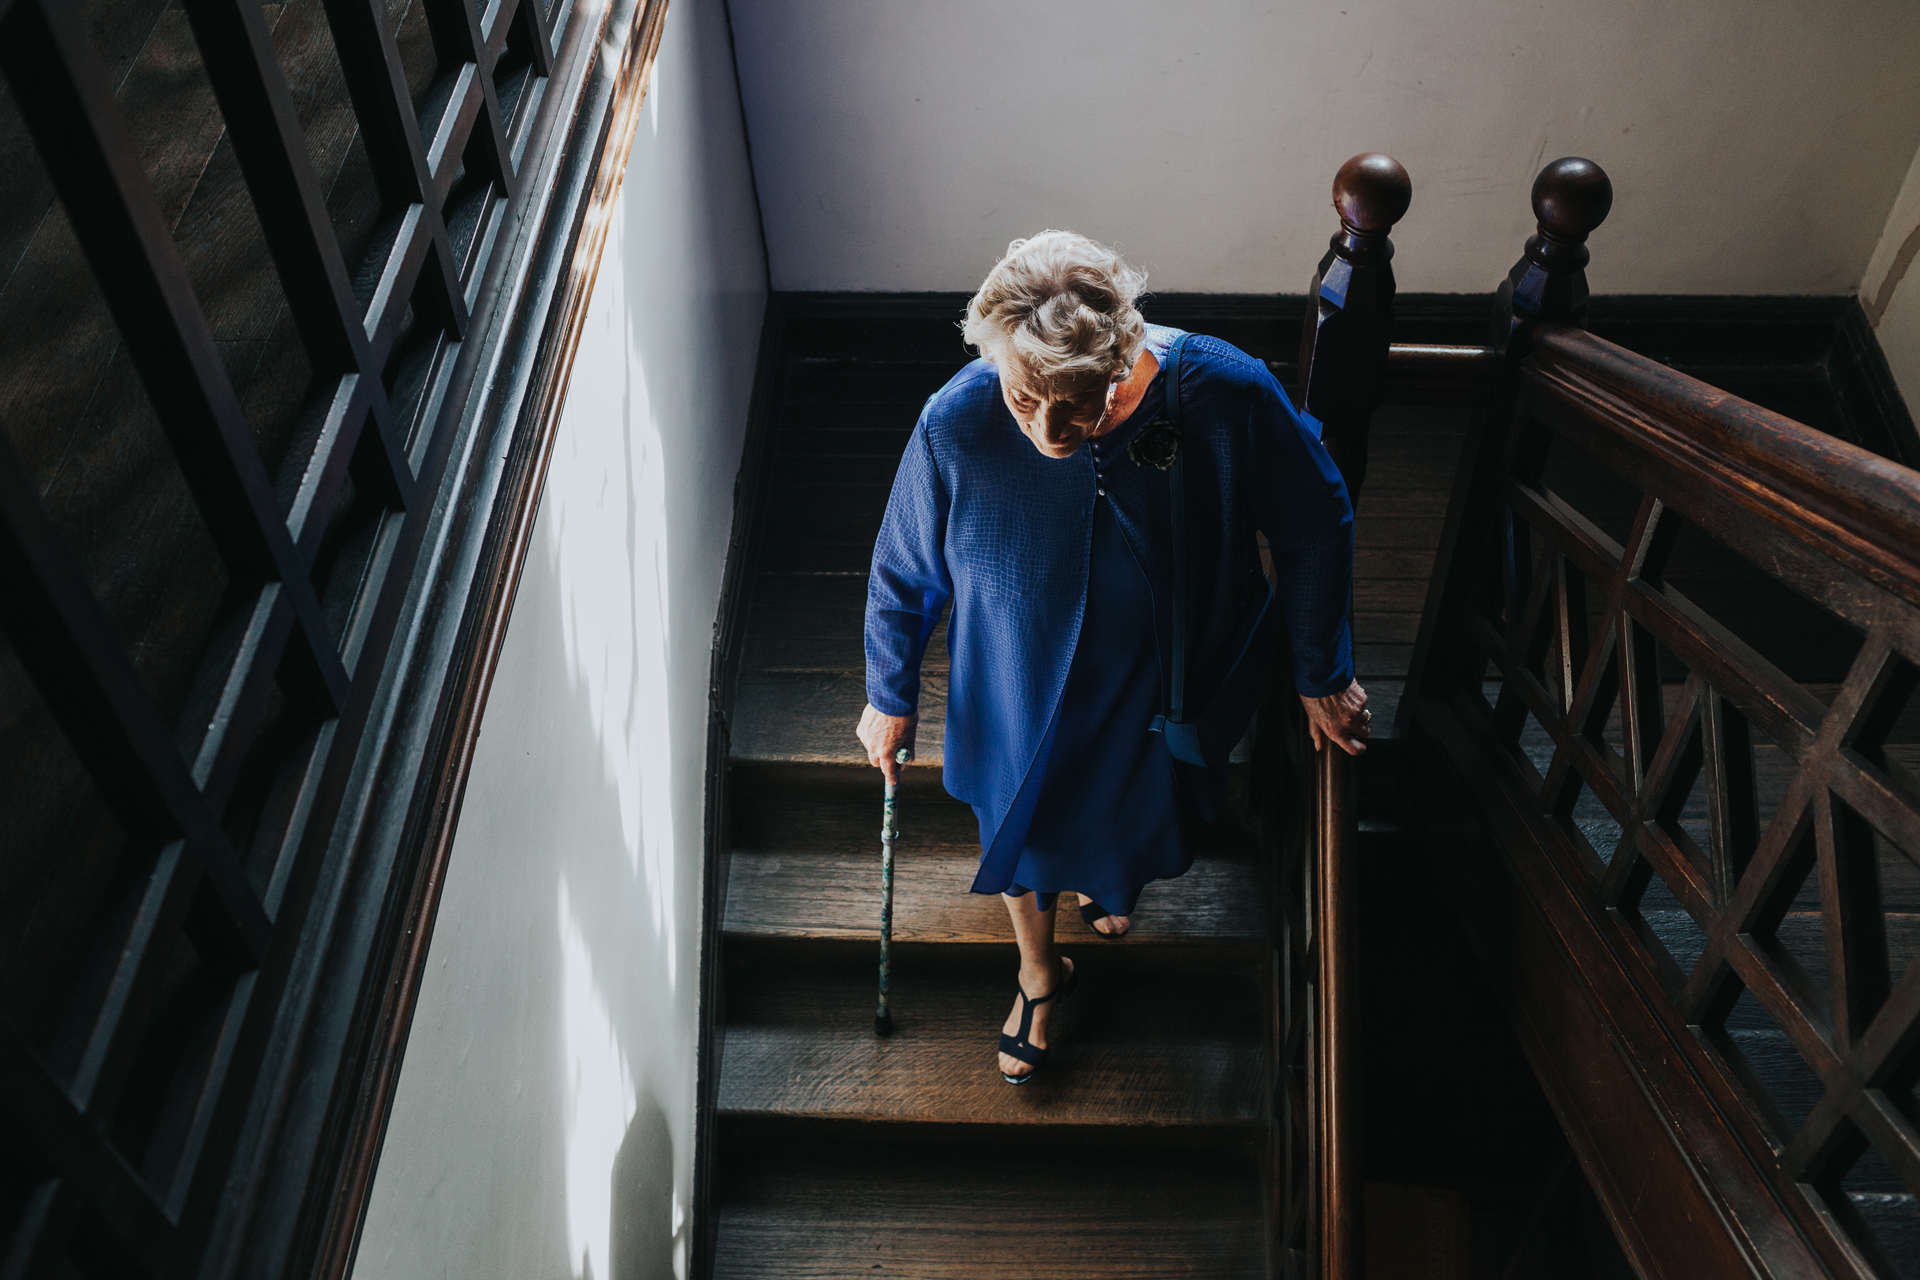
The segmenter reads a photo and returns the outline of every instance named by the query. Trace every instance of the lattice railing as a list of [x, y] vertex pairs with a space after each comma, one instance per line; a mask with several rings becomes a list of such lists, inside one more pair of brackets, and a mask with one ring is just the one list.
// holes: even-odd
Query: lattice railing
[[1521, 375], [1511, 433], [1488, 437], [1478, 492], [1498, 498], [1494, 532], [1477, 561], [1457, 553], [1423, 696], [1442, 699], [1497, 758], [1533, 811], [1563, 874], [1597, 920], [1609, 920], [1636, 984], [1653, 998], [1742, 1144], [1768, 1170], [1778, 1196], [1828, 1266], [1840, 1274], [1904, 1275], [1920, 1244], [1920, 1098], [1920, 699], [1920, 474], [1762, 410], [1570, 327], [1541, 326]]
[[[475, 608], [449, 570], [431, 569], [479, 464], [456, 453], [491, 378], [524, 391], [534, 371], [493, 369], [513, 330], [580, 303], [580, 282], [538, 255], [571, 254], [611, 115], [664, 6], [544, 0], [186, 0], [183, 12], [126, 1], [0, 0], [0, 185], [0, 347], [0, 809], [7, 817], [0, 939], [7, 993], [0, 1014], [0, 1228], [7, 1275], [229, 1274], [345, 1267], [359, 1205], [334, 1193], [348, 1141], [378, 1141], [379, 1098], [315, 1065], [357, 1061], [379, 1018], [314, 1013], [353, 876], [393, 876], [366, 889], [384, 947], [431, 920], [403, 856], [370, 868], [355, 853], [376, 785], [412, 787], [418, 759], [380, 771], [395, 716], [395, 643], [433, 610]], [[295, 1205], [264, 1226], [249, 1216], [262, 1183], [277, 1178]], [[277, 1151], [276, 1124], [305, 1106], [305, 1137]], [[377, 1008], [391, 977], [374, 962], [369, 991]], [[593, 153], [568, 176], [567, 149]]]

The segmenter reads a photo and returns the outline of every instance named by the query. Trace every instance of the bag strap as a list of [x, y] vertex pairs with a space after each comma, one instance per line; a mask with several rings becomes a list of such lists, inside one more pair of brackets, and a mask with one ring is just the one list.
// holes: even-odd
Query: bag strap
[[[1170, 474], [1173, 568], [1170, 719], [1176, 722], [1183, 720], [1186, 661], [1185, 539], [1186, 525], [1184, 506], [1184, 438], [1177, 441]], [[1183, 347], [1189, 335], [1183, 331], [1172, 343], [1165, 372], [1165, 418], [1176, 427], [1180, 422], [1180, 375]]]

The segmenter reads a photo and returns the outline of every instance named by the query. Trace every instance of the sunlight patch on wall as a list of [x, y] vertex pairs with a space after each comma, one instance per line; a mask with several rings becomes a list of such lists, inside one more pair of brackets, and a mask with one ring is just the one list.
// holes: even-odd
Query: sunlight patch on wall
[[564, 1046], [566, 1081], [564, 1109], [566, 1200], [569, 1254], [577, 1280], [606, 1280], [610, 1275], [612, 1169], [620, 1142], [635, 1112], [636, 1092], [632, 1070], [616, 1036], [604, 994], [595, 980], [581, 924], [573, 910], [567, 885], [563, 879], [559, 890]]
[[[638, 350], [622, 275], [604, 272], [597, 286], [614, 296], [596, 298], [576, 356], [576, 369], [618, 370], [618, 375], [575, 379], [543, 502], [555, 514], [554, 531], [565, 643], [573, 681], [585, 690], [607, 780], [618, 796], [625, 861], [644, 887], [653, 927], [661, 941], [669, 990], [676, 980], [674, 775], [669, 695], [671, 674], [667, 465], [642, 353]], [[624, 251], [624, 224], [618, 220], [609, 232], [608, 257], [617, 261]]]

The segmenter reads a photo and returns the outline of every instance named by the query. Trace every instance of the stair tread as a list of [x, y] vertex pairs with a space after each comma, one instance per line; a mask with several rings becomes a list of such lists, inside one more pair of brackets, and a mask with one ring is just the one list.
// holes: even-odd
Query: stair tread
[[1248, 974], [1152, 974], [1104, 972], [1092, 948], [1107, 945], [1091, 938], [1070, 953], [1085, 969], [1080, 987], [1059, 1008], [1049, 1061], [1032, 1082], [1018, 1087], [1004, 1083], [995, 1067], [995, 1039], [1013, 999], [1012, 973], [959, 970], [895, 970], [890, 994], [898, 1031], [885, 1040], [873, 1034], [874, 973], [867, 969], [819, 969], [788, 964], [730, 967], [726, 1029], [718, 1105], [722, 1114], [805, 1116], [849, 1120], [978, 1125], [1251, 1126], [1265, 1123], [1267, 1056], [1260, 983]]
[[[862, 764], [867, 760], [854, 732], [866, 703], [865, 678], [861, 671], [799, 673], [746, 671], [740, 675], [731, 727], [731, 758], [738, 761]], [[945, 673], [923, 673], [916, 761], [921, 766], [938, 767], [943, 759], [944, 727], [947, 684]]]
[[[725, 930], [732, 937], [827, 938], [874, 938], [877, 930], [879, 863], [878, 839], [869, 831], [866, 848], [833, 854], [735, 850], [730, 867]], [[1147, 888], [1137, 906], [1125, 946], [1217, 940], [1265, 940], [1268, 925], [1256, 863], [1202, 858], [1179, 880]], [[904, 851], [896, 855], [893, 937], [898, 941], [1005, 945], [1011, 940], [1008, 919], [998, 895], [968, 892], [979, 862], [978, 844], [970, 839], [965, 849], [946, 852]], [[1083, 928], [1070, 899], [1063, 906], [1062, 937]]]
[[[749, 617], [749, 632], [768, 637], [800, 637], [841, 642], [850, 658], [844, 669], [857, 670], [864, 667], [864, 637], [868, 583], [865, 575], [840, 574], [826, 580], [801, 578], [790, 572], [779, 572], [756, 579]], [[1357, 577], [1352, 604], [1358, 616], [1387, 618], [1376, 625], [1390, 629], [1400, 627], [1397, 616], [1408, 613], [1417, 618], [1424, 606], [1428, 584], [1426, 574], [1415, 577]], [[928, 643], [929, 651], [945, 654], [946, 632], [944, 613]]]
[[1267, 1275], [1264, 1213], [1259, 1181], [1236, 1162], [1211, 1152], [1112, 1156], [1110, 1144], [1084, 1151], [1060, 1151], [1022, 1141], [1017, 1150], [978, 1151], [922, 1144], [888, 1150], [861, 1143], [834, 1143], [802, 1153], [757, 1154], [750, 1167], [730, 1174], [719, 1198], [714, 1280], [835, 1280], [855, 1274], [949, 1280], [1052, 1278], [1066, 1280], [1166, 1280], [1184, 1277], [1261, 1280]]
[[[745, 671], [740, 674], [732, 723], [731, 759], [746, 762], [864, 765], [867, 761], [854, 732], [866, 703], [864, 672], [850, 671]], [[936, 769], [943, 763], [945, 712], [949, 678], [944, 670], [923, 671], [915, 765]], [[1401, 680], [1365, 678], [1381, 737], [1390, 736], [1402, 686]]]

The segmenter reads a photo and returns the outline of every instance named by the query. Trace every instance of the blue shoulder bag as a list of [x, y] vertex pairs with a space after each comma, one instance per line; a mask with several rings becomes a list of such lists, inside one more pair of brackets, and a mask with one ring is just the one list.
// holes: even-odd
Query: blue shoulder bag
[[1270, 678], [1281, 633], [1281, 621], [1273, 584], [1256, 571], [1223, 653], [1230, 665], [1205, 706], [1190, 707], [1186, 695], [1187, 672], [1186, 533], [1184, 470], [1185, 439], [1181, 430], [1180, 373], [1183, 346], [1189, 334], [1181, 333], [1172, 346], [1165, 372], [1165, 405], [1161, 420], [1169, 425], [1175, 442], [1170, 463], [1151, 462], [1170, 471], [1173, 572], [1170, 704], [1168, 714], [1156, 717], [1150, 728], [1163, 733], [1174, 758], [1203, 768], [1223, 765], [1246, 732]]

